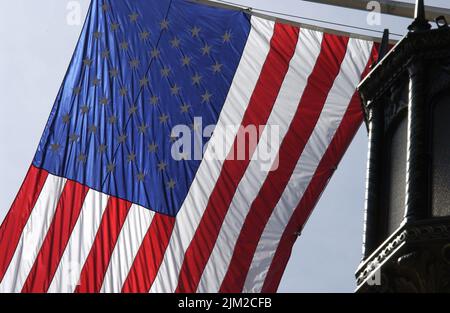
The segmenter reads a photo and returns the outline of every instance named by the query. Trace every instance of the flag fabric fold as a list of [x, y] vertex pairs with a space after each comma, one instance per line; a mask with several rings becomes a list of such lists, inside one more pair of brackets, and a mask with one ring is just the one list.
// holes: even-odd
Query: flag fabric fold
[[202, 5], [186, 0], [93, 0], [78, 43], [31, 166], [14, 202], [0, 229], [0, 292], [276, 292], [297, 237], [362, 121], [362, 114], [356, 87], [377, 56], [377, 45], [368, 41], [325, 33], [276, 22], [241, 12]]

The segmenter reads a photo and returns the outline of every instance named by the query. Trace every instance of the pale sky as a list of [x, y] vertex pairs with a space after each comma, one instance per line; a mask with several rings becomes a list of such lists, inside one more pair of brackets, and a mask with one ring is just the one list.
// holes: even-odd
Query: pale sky
[[[17, 192], [30, 165], [49, 114], [74, 50], [90, 0], [69, 1], [65, 0], [16, 0], [12, 1], [0, 0], [0, 174], [0, 222], [4, 218]], [[356, 136], [297, 242], [280, 287], [279, 292], [352, 292], [355, 288], [354, 273], [361, 257], [367, 140], [366, 129], [362, 127]], [[312, 18], [374, 29], [390, 28], [393, 33], [405, 34], [409, 20], [382, 15], [381, 25], [367, 25], [367, 13], [321, 6], [298, 0], [229, 0], [244, 5]], [[67, 25], [67, 5], [72, 2], [80, 3], [82, 11], [81, 23], [77, 25]], [[427, 0], [426, 4], [450, 8], [449, 0]], [[367, 34], [379, 36], [373, 32]]]

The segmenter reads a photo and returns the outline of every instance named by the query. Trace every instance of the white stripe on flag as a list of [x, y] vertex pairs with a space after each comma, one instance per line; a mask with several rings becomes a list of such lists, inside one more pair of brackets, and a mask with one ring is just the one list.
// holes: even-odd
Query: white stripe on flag
[[15, 252], [3, 279], [0, 285], [0, 293], [16, 292], [20, 293], [38, 254], [50, 226], [62, 192], [66, 183], [66, 179], [50, 175], [48, 175], [47, 179], [22, 233]]
[[[226, 131], [230, 132], [229, 125], [240, 125], [270, 48], [269, 44], [274, 28], [274, 22], [265, 20], [260, 18], [252, 17], [251, 21], [252, 25], [249, 36], [227, 97], [220, 115], [217, 125], [211, 138], [202, 161], [186, 198], [177, 216], [172, 235], [157, 276], [149, 292], [174, 292], [177, 286], [179, 273], [184, 259], [184, 255], [194, 235], [208, 202], [209, 197], [220, 174], [223, 161], [214, 157], [211, 147], [219, 147], [224, 145]], [[228, 153], [234, 141], [226, 140], [224, 151]]]
[[260, 239], [247, 276], [243, 292], [260, 292], [280, 239], [295, 209], [300, 201], [312, 178], [318, 165], [322, 158], [343, 118], [358, 83], [369, 59], [372, 47], [372, 42], [355, 39], [350, 39], [344, 60], [339, 73], [330, 92], [315, 128], [297, 164], [288, 184], [274, 210], [268, 222]]
[[86, 197], [78, 219], [65, 250], [48, 291], [49, 293], [56, 292], [70, 293], [74, 292], [79, 280], [81, 271], [93, 244], [96, 234], [101, 222], [103, 214], [108, 202], [108, 195], [90, 189]]
[[133, 204], [130, 208], [126, 219], [120, 233], [112, 254], [107, 271], [105, 275], [101, 291], [105, 293], [120, 293], [130, 270], [137, 253], [154, 217], [155, 213], [152, 211], [137, 205]]
[[[235, 244], [252, 203], [257, 196], [259, 191], [267, 176], [268, 172], [261, 169], [263, 165], [255, 153], [238, 187], [228, 210], [213, 250], [204, 271], [197, 292], [217, 292], [227, 271], [234, 250]], [[313, 69], [321, 49], [322, 33], [308, 30], [301, 28], [295, 53], [290, 63], [289, 68], [269, 118], [258, 145], [262, 151], [269, 151], [267, 145], [271, 146], [269, 126], [279, 126], [279, 138], [278, 146], [269, 148], [278, 151], [281, 143], [288, 130], [308, 81], [309, 76]]]

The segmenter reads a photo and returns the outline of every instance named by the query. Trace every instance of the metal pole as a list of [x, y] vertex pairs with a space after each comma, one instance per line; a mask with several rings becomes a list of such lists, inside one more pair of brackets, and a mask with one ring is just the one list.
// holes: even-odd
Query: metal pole
[[[403, 2], [386, 0], [376, 0], [380, 5], [381, 13], [386, 14], [397, 16], [399, 17], [412, 18], [414, 17], [415, 9], [415, 4]], [[340, 7], [359, 10], [368, 11], [373, 9], [370, 4], [371, 0], [301, 0], [303, 1]], [[425, 12], [426, 18], [430, 20], [434, 20], [440, 16], [444, 16], [450, 22], [450, 10], [448, 9], [430, 6], [425, 6]]]
[[[243, 11], [250, 15], [267, 19], [295, 26], [304, 28], [338, 35], [349, 36], [349, 37], [359, 39], [377, 42], [381, 42], [382, 41], [381, 37], [370, 36], [366, 35], [343, 31], [325, 27], [299, 22], [267, 14], [262, 13], [257, 9], [252, 8], [244, 6], [225, 3], [214, 0], [188, 0], [193, 2], [215, 7], [223, 8], [233, 10]], [[399, 41], [392, 39], [388, 42], [393, 45]]]

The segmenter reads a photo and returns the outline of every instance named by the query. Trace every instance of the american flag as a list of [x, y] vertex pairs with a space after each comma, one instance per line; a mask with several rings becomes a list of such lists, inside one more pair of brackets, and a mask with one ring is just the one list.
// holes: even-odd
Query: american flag
[[[277, 289], [299, 231], [303, 226], [362, 121], [359, 98], [355, 89], [378, 54], [373, 42], [292, 26], [242, 12], [197, 4], [186, 0], [93, 0], [78, 43], [31, 166], [12, 206], [0, 229], [0, 292], [273, 292]], [[197, 159], [187, 150], [174, 155], [174, 145], [181, 139], [174, 131], [175, 125], [187, 125], [204, 149]], [[255, 144], [244, 141], [247, 151], [242, 159], [235, 157], [241, 128], [258, 125]], [[276, 152], [267, 170], [264, 160], [255, 156], [260, 148]], [[216, 157], [215, 148], [223, 148], [226, 158]], [[269, 140], [274, 126], [277, 130], [278, 141]], [[208, 127], [210, 136], [203, 135]]]

